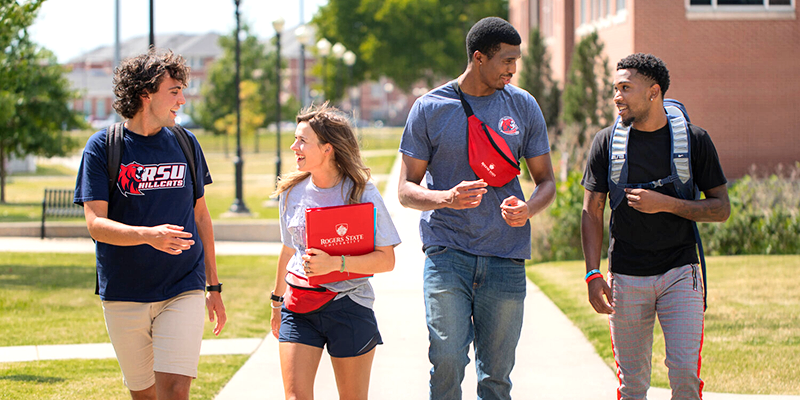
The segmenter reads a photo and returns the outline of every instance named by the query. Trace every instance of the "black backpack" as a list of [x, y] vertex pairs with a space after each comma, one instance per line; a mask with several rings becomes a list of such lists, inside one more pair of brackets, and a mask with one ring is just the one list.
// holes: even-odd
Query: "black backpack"
[[[123, 150], [124, 130], [122, 121], [114, 124], [107, 129], [106, 144], [109, 196], [109, 200], [116, 186], [120, 171], [120, 166]], [[200, 187], [196, 174], [195, 146], [184, 127], [177, 124], [169, 128], [175, 136], [187, 160], [189, 172], [190, 170], [194, 191], [194, 201], [193, 206], [196, 205]]]

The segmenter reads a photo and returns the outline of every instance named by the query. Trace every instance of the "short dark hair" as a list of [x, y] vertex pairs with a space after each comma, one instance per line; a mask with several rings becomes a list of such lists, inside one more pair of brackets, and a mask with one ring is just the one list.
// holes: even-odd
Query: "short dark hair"
[[636, 69], [639, 73], [652, 80], [660, 86], [661, 89], [662, 99], [668, 89], [670, 84], [669, 72], [664, 62], [659, 58], [651, 54], [635, 53], [624, 58], [617, 63], [617, 70], [624, 69]]
[[486, 17], [474, 24], [469, 31], [466, 37], [466, 45], [469, 62], [472, 62], [472, 56], [475, 51], [479, 51], [491, 59], [499, 49], [501, 43], [517, 46], [521, 44], [521, 38], [518, 32], [510, 23], [503, 19], [498, 17]]
[[159, 53], [151, 48], [148, 52], [125, 60], [116, 68], [113, 80], [115, 99], [112, 107], [124, 118], [129, 119], [134, 117], [142, 108], [142, 95], [156, 93], [164, 77], [168, 73], [174, 79], [180, 82], [185, 89], [188, 84], [190, 69], [186, 64], [186, 60], [182, 56], [174, 54], [171, 50]]

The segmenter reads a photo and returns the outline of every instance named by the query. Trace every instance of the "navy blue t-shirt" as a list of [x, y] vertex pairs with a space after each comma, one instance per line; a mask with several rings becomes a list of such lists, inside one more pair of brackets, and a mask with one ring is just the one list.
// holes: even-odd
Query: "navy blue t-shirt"
[[[191, 232], [195, 245], [178, 255], [171, 255], [147, 245], [119, 246], [96, 242], [96, 255], [100, 298], [109, 301], [157, 302], [168, 299], [188, 290], [203, 290], [205, 286], [205, 271], [203, 246], [198, 235], [194, 217], [194, 187], [186, 158], [174, 134], [166, 127], [154, 136], [142, 136], [125, 129], [124, 145], [118, 181], [109, 199], [108, 177], [106, 151], [106, 129], [97, 132], [87, 141], [77, 178], [74, 201], [78, 206], [88, 201], [100, 200], [109, 202], [108, 218], [131, 226], [153, 226], [168, 224], [183, 226], [185, 232]], [[197, 196], [203, 197], [203, 186], [212, 182], [203, 153], [194, 135], [188, 132], [195, 145], [196, 176], [203, 181]]]

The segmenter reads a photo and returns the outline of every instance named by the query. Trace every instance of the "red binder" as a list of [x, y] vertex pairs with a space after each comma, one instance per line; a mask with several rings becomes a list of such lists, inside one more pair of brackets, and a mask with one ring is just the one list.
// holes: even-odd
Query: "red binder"
[[[322, 250], [333, 256], [351, 256], [367, 254], [374, 251], [375, 217], [374, 205], [370, 203], [355, 204], [329, 207], [310, 208], [306, 209], [306, 247]], [[335, 271], [324, 275], [308, 277], [309, 284], [314, 285], [372, 276], [372, 274], [363, 274]]]

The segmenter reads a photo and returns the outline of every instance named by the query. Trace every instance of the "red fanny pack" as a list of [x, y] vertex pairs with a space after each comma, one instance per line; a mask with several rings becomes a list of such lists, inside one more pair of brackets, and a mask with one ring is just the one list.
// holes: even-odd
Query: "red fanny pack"
[[288, 285], [287, 289], [284, 295], [284, 304], [288, 310], [300, 314], [307, 314], [319, 311], [332, 302], [338, 293], [327, 289], [321, 286], [310, 285], [307, 279], [288, 272], [285, 279]]
[[489, 185], [495, 187], [502, 187], [520, 174], [520, 167], [518, 162], [514, 161], [513, 153], [505, 140], [498, 134], [475, 116], [470, 106], [464, 97], [457, 81], [453, 81], [452, 86], [460, 98], [463, 108], [468, 119], [468, 150], [470, 166], [478, 178], [482, 179]]

